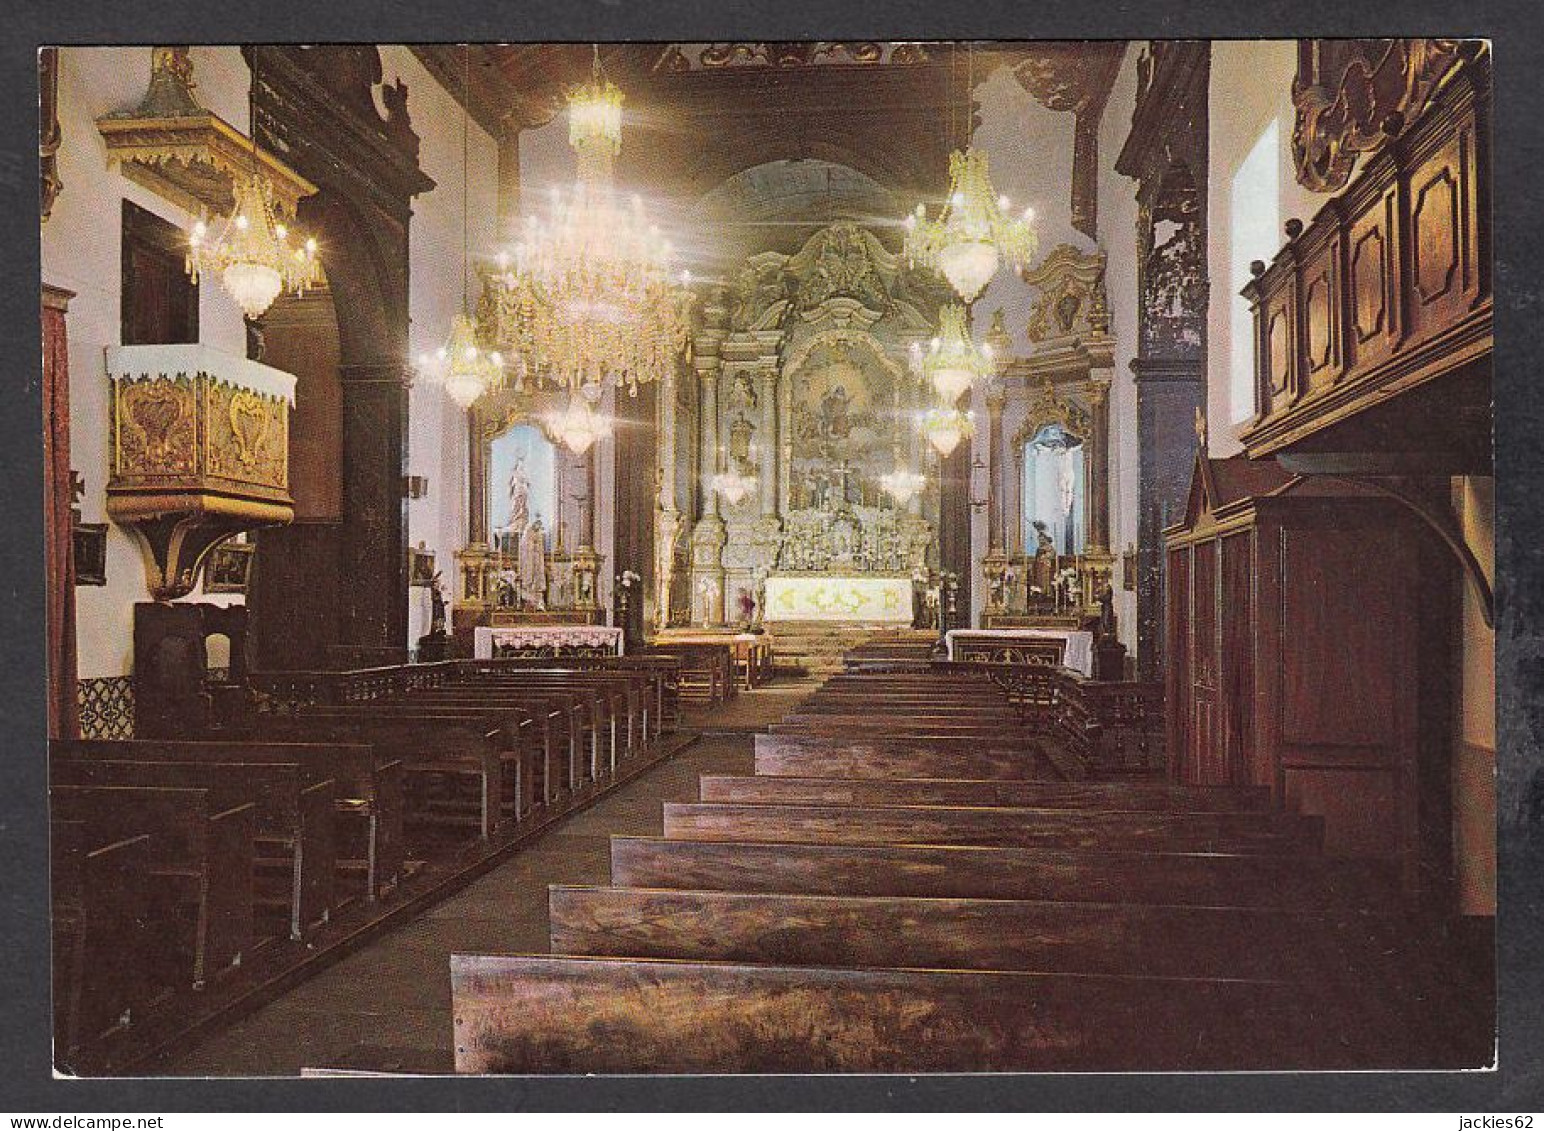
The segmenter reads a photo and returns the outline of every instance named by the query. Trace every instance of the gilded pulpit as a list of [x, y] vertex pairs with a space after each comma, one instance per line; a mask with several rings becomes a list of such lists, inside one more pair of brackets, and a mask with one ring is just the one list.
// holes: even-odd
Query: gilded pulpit
[[108, 346], [105, 363], [111, 388], [111, 464], [107, 492], [107, 515], [136, 534], [144, 553], [149, 593], [159, 602], [186, 596], [194, 587], [200, 562], [216, 544], [241, 531], [290, 522], [294, 505], [289, 493], [289, 412], [294, 403], [295, 377], [283, 371], [199, 344]]

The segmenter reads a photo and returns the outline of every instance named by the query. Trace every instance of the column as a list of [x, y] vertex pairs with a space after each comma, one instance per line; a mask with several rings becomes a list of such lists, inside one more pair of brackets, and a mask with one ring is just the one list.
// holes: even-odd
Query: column
[[1087, 550], [1092, 553], [1108, 553], [1110, 544], [1110, 505], [1109, 494], [1110, 474], [1109, 396], [1111, 377], [1093, 375], [1089, 385], [1089, 399], [1092, 421], [1087, 482]]
[[718, 409], [718, 366], [716, 357], [709, 366], [699, 366], [700, 397], [699, 401], [702, 421], [701, 454], [701, 468], [704, 516], [718, 517], [720, 503], [712, 481], [720, 467]]
[[496, 239], [501, 244], [511, 244], [517, 238], [520, 221], [520, 172], [519, 141], [522, 130], [520, 121], [512, 111], [504, 117], [497, 141], [497, 186]]
[[779, 513], [780, 437], [778, 428], [777, 375], [775, 367], [764, 367], [757, 373], [758, 404], [761, 413], [760, 434], [756, 445], [759, 464], [761, 503], [760, 510], [763, 518], [774, 517]]
[[1003, 410], [1005, 403], [1005, 392], [1000, 386], [987, 390], [986, 401], [988, 412], [988, 545], [989, 553], [1001, 554], [1005, 547], [1003, 532], [1003, 494], [1001, 478], [1003, 463], [1004, 438], [1002, 434]]
[[339, 601], [340, 643], [356, 649], [405, 650], [408, 589], [405, 510], [402, 483], [405, 467], [409, 376], [400, 362], [340, 365], [343, 419], [343, 506]]

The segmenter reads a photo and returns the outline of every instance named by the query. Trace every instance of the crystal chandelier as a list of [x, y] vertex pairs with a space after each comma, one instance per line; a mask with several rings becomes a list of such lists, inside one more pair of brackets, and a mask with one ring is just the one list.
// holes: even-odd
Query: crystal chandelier
[[500, 351], [484, 349], [479, 343], [476, 324], [468, 313], [469, 240], [468, 231], [468, 176], [469, 170], [467, 93], [469, 86], [469, 45], [463, 45], [463, 98], [462, 147], [463, 153], [462, 212], [463, 257], [461, 311], [453, 318], [447, 342], [432, 354], [420, 354], [419, 368], [443, 387], [450, 399], [462, 410], [469, 409], [483, 394], [499, 388], [505, 381], [504, 360]]
[[974, 416], [972, 412], [948, 406], [940, 406], [928, 410], [921, 416], [921, 432], [941, 457], [947, 458], [964, 439], [974, 435]]
[[989, 378], [996, 372], [990, 345], [978, 347], [968, 331], [966, 309], [961, 304], [951, 304], [940, 309], [940, 334], [933, 339], [925, 354], [917, 346], [918, 362], [923, 375], [948, 406], [957, 403], [961, 395], [971, 388], [975, 380]]
[[284, 289], [299, 295], [320, 282], [316, 240], [310, 239], [291, 249], [287, 227], [277, 218], [271, 184], [257, 172], [233, 177], [233, 210], [220, 234], [211, 240], [207, 223], [201, 220], [194, 224], [185, 261], [186, 271], [195, 284], [203, 272], [219, 273], [223, 286], [250, 320], [260, 317]]
[[881, 476], [880, 481], [881, 488], [900, 506], [905, 506], [920, 493], [926, 483], [926, 478], [922, 474], [910, 470], [898, 464], [894, 470]]
[[256, 135], [256, 93], [258, 89], [258, 52], [252, 51], [252, 79], [249, 97], [250, 169], [244, 174], [234, 173], [232, 179], [232, 211], [219, 235], [211, 240], [208, 224], [202, 218], [194, 225], [185, 259], [185, 270], [195, 285], [204, 271], [219, 274], [222, 284], [249, 320], [259, 318], [283, 290], [299, 295], [319, 284], [321, 279], [315, 238], [308, 238], [298, 246], [290, 247], [288, 230], [277, 214], [272, 184], [259, 172]]
[[671, 373], [688, 345], [689, 273], [674, 274], [672, 245], [650, 221], [640, 196], [624, 200], [613, 183], [613, 161], [620, 148], [622, 93], [601, 74], [597, 49], [590, 81], [569, 93], [570, 142], [578, 157], [578, 181], [567, 196], [554, 188], [546, 215], [528, 215], [512, 252], [500, 254], [497, 271], [487, 278], [481, 314], [484, 334], [516, 351], [536, 378], [571, 389], [613, 383], [636, 396], [638, 385], [659, 380]]
[[468, 409], [485, 392], [501, 383], [503, 379], [503, 358], [499, 352], [485, 350], [477, 344], [475, 323], [464, 312], [455, 316], [447, 343], [430, 355], [420, 355], [420, 367], [443, 387], [450, 398], [460, 409]]
[[910, 262], [941, 272], [964, 302], [972, 303], [996, 273], [1003, 258], [1020, 267], [1033, 256], [1038, 243], [1032, 226], [1033, 210], [1026, 207], [1021, 217], [1009, 216], [1009, 198], [995, 195], [989, 178], [987, 153], [969, 146], [963, 151], [955, 150], [950, 157], [950, 193], [944, 209], [936, 219], [929, 219], [922, 203], [906, 220], [905, 252]]
[[573, 391], [565, 411], [548, 413], [544, 419], [548, 430], [576, 456], [582, 456], [599, 440], [611, 434], [610, 422], [603, 415], [595, 411], [586, 390]]

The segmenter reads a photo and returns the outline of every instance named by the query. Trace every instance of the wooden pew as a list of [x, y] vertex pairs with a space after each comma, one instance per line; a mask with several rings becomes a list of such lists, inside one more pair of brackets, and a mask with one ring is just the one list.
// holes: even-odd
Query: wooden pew
[[1372, 970], [1396, 963], [1415, 930], [1407, 917], [1354, 911], [1286, 911], [1276, 908], [1186, 906], [887, 896], [859, 896], [553, 885], [548, 890], [553, 954], [843, 966], [935, 968], [1192, 977], [1228, 977], [1355, 984]]
[[[405, 777], [441, 774], [471, 781], [477, 795], [472, 823], [478, 838], [489, 839], [502, 821], [501, 808], [506, 756], [518, 766], [519, 744], [505, 712], [466, 710], [436, 710], [379, 704], [340, 707], [312, 707], [292, 716], [273, 716], [264, 724], [270, 733], [295, 740], [324, 736], [344, 741], [369, 743], [381, 754], [403, 760]], [[407, 817], [423, 821], [429, 817], [409, 803]]]
[[1349, 1001], [1308, 994], [1301, 985], [1277, 981], [1209, 980], [972, 971], [860, 969], [577, 957], [451, 955], [456, 1071], [464, 1073], [583, 1072], [850, 1072], [1284, 1069], [1389, 1067], [1403, 1062], [1403, 1034], [1358, 1013]]
[[[504, 726], [509, 734], [509, 779], [520, 781], [513, 794], [519, 798], [527, 792], [521, 787], [539, 764], [543, 782], [543, 798], [548, 803], [557, 796], [549, 774], [554, 763], [566, 765], [566, 789], [576, 792], [583, 784], [587, 750], [593, 763], [602, 726], [595, 721], [595, 706], [591, 697], [551, 691], [449, 688], [413, 692], [381, 701], [388, 707], [444, 712], [478, 712]], [[534, 756], [538, 748], [535, 742], [521, 742], [518, 737], [522, 727], [540, 726], [540, 760]]]
[[153, 874], [164, 886], [163, 895], [187, 909], [193, 922], [175, 928], [169, 919], [162, 926], [175, 934], [161, 945], [183, 945], [187, 961], [183, 979], [195, 988], [239, 964], [253, 940], [252, 907], [253, 842], [256, 808], [251, 802], [222, 809], [211, 804], [210, 790], [154, 787], [59, 787], [50, 788], [55, 816], [81, 822], [103, 843], [149, 834]]
[[674, 644], [667, 641], [660, 641], [647, 646], [650, 654], [675, 658], [679, 663], [678, 685], [682, 699], [700, 699], [710, 706], [717, 705], [736, 695], [735, 665], [732, 645], [725, 643], [686, 643]]
[[527, 658], [507, 658], [459, 662], [452, 679], [482, 679], [488, 676], [533, 670], [559, 670], [565, 672], [597, 671], [621, 673], [646, 678], [653, 700], [652, 710], [657, 718], [656, 735], [677, 729], [680, 717], [680, 695], [679, 680], [681, 661], [677, 656], [658, 654], [565, 658], [560, 663], [551, 659]]
[[[336, 791], [333, 804], [338, 820], [335, 832], [337, 869], [342, 873], [361, 875], [367, 899], [374, 901], [391, 889], [400, 879], [404, 858], [403, 835], [403, 766], [401, 758], [381, 759], [370, 745], [342, 742], [278, 742], [246, 738], [216, 742], [157, 740], [55, 740], [50, 748], [65, 757], [151, 761], [222, 763], [294, 763], [307, 767], [314, 777], [335, 779]], [[341, 825], [359, 822], [358, 837], [346, 835]], [[275, 716], [256, 716], [259, 729]], [[357, 840], [357, 857], [348, 844]]]
[[860, 779], [960, 777], [987, 780], [1024, 780], [1058, 777], [1037, 742], [994, 743], [975, 740], [881, 735], [826, 737], [815, 734], [781, 734], [759, 733], [754, 736], [755, 772], [758, 776], [818, 776]]
[[896, 779], [703, 775], [699, 782], [699, 800], [706, 802], [830, 805], [961, 805], [1042, 808], [1088, 808], [1118, 811], [1176, 810], [1206, 812], [1258, 812], [1270, 808], [1270, 791], [1264, 787], [1189, 786], [1152, 782], [1068, 782], [1032, 780]]
[[[335, 905], [333, 890], [336, 867], [333, 803], [336, 785], [332, 778], [317, 780], [298, 764], [270, 763], [139, 761], [57, 757], [50, 762], [50, 783], [68, 786], [161, 786], [210, 790], [213, 803], [225, 807], [245, 801], [254, 803], [254, 871], [260, 878], [268, 864], [280, 873], [282, 887], [277, 900], [285, 920], [284, 935], [297, 940], [327, 922]], [[264, 899], [260, 891], [254, 899], [260, 906]]]
[[147, 935], [152, 922], [151, 873], [153, 862], [150, 836], [145, 834], [104, 844], [97, 843], [83, 821], [56, 820], [51, 829], [53, 1000], [56, 1056], [62, 1066], [72, 1066], [76, 1050], [90, 1046], [160, 1002], [174, 985], [164, 961], [158, 961]]
[[502, 687], [519, 688], [528, 686], [599, 687], [610, 690], [623, 689], [627, 698], [627, 732], [625, 749], [629, 753], [663, 733], [665, 677], [659, 672], [641, 669], [606, 668], [596, 669], [530, 668], [514, 671], [480, 672], [459, 678], [450, 687]]
[[1087, 809], [982, 808], [927, 806], [820, 806], [668, 802], [664, 804], [664, 835], [671, 839], [778, 842], [783, 843], [969, 845], [1097, 850], [1140, 849], [1164, 852], [1250, 854], [1308, 854], [1322, 849], [1323, 819], [1287, 812], [1215, 813], [1165, 811], [1117, 812]]
[[614, 836], [611, 841], [611, 877], [617, 886], [757, 892], [1036, 900], [1145, 904], [1211, 905], [1223, 891], [1233, 905], [1303, 910], [1336, 908], [1397, 909], [1403, 905], [1397, 866], [1385, 859], [1325, 859], [1315, 856], [1193, 854], [1134, 851], [1074, 851], [1042, 848], [906, 845], [847, 845], [680, 840], [654, 837]]

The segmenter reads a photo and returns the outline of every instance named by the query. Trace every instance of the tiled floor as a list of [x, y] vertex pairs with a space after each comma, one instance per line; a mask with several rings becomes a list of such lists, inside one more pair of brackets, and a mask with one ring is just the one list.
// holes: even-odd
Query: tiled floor
[[452, 1031], [448, 960], [456, 952], [544, 953], [548, 950], [546, 896], [549, 883], [609, 883], [608, 839], [611, 834], [660, 835], [662, 801], [696, 799], [698, 777], [705, 773], [751, 773], [753, 766], [751, 731], [777, 720], [814, 687], [813, 683], [779, 684], [740, 696], [722, 709], [688, 713], [684, 725], [705, 735], [677, 756], [557, 827], [529, 848], [410, 923], [347, 958], [206, 1041], [162, 1071], [169, 1075], [252, 1076], [297, 1074], [302, 1067], [390, 1067], [375, 1050], [389, 1050], [410, 1068], [451, 1070]]

